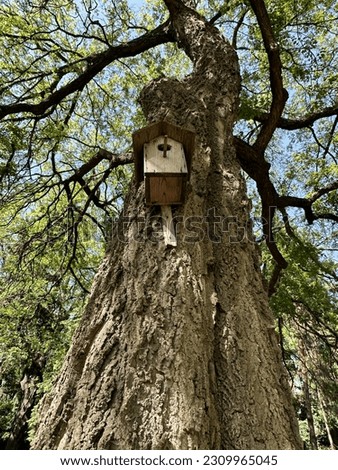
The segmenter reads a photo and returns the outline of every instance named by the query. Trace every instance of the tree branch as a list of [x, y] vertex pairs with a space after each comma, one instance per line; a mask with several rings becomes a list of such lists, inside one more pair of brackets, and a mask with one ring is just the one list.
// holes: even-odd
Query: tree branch
[[312, 206], [314, 202], [318, 200], [322, 196], [337, 189], [338, 189], [338, 180], [330, 185], [319, 190], [310, 198], [302, 198], [290, 196], [278, 196], [276, 202], [277, 208], [298, 207], [303, 209], [308, 223], [312, 225], [315, 220], [323, 219], [330, 220], [338, 222], [338, 215], [330, 213], [320, 213], [318, 214], [314, 213]]
[[282, 271], [282, 267], [278, 264], [277, 263], [274, 267], [274, 269], [269, 282], [268, 289], [268, 296], [271, 297], [275, 292], [276, 294], [278, 284], [280, 280]]
[[[302, 129], [307, 127], [311, 127], [317, 120], [328, 117], [334, 116], [338, 116], [338, 105], [327, 107], [320, 111], [310, 114], [303, 118], [295, 119], [289, 119], [280, 117], [277, 123], [277, 127], [286, 130], [295, 130]], [[259, 122], [263, 123], [267, 122], [270, 118], [270, 114], [266, 113], [262, 113], [264, 114], [257, 115], [254, 119]]]
[[238, 21], [233, 33], [232, 43], [232, 47], [233, 45], [234, 49], [237, 49], [237, 41], [238, 33], [240, 29], [243, 24], [245, 17], [249, 10], [249, 8], [245, 8], [241, 16]]
[[110, 169], [113, 169], [119, 166], [134, 163], [134, 158], [132, 153], [119, 154], [115, 154], [104, 149], [99, 149], [96, 155], [94, 155], [91, 159], [76, 170], [74, 174], [65, 181], [69, 183], [75, 181], [79, 181], [83, 176], [89, 172], [94, 168], [103, 160], [110, 160]]
[[217, 20], [223, 16], [223, 13], [220, 11], [218, 11], [209, 21], [208, 23], [210, 24], [214, 24]]
[[285, 269], [288, 264], [280, 252], [274, 240], [273, 229], [273, 220], [277, 205], [278, 195], [276, 190], [270, 179], [269, 173], [270, 165], [265, 159], [262, 153], [235, 136], [234, 142], [238, 159], [242, 168], [251, 178], [255, 180], [262, 204], [262, 221], [264, 237], [268, 248], [270, 252], [277, 264], [276, 271], [276, 281], [279, 276], [281, 269]]
[[261, 32], [265, 49], [268, 57], [270, 73], [270, 81], [272, 96], [272, 102], [270, 108], [269, 117], [265, 120], [254, 145], [260, 152], [264, 152], [274, 132], [281, 117], [288, 95], [287, 91], [283, 88], [282, 71], [282, 65], [279, 52], [279, 46], [275, 39], [271, 24], [270, 19], [263, 0], [250, 0], [250, 5], [256, 16]]
[[309, 199], [311, 202], [312, 203], [319, 199], [320, 197], [333, 191], [337, 189], [338, 189], [338, 180], [329, 185], [320, 189], [313, 194], [313, 196]]
[[[100, 149], [91, 159], [74, 172], [74, 174], [64, 181], [60, 183], [64, 185], [66, 192], [69, 191], [69, 186], [71, 182], [78, 182], [87, 195], [89, 200], [93, 202], [98, 207], [105, 210], [106, 203], [102, 203], [96, 195], [96, 192], [101, 184], [106, 180], [112, 170], [117, 167], [123, 165], [134, 163], [134, 158], [132, 153], [120, 154], [114, 154], [104, 149]], [[98, 182], [92, 190], [84, 179], [84, 176], [96, 167], [102, 160], [109, 160], [110, 162], [109, 166], [105, 171], [102, 178]]]
[[273, 292], [274, 284], [278, 280], [280, 273], [280, 269], [286, 268], [287, 262], [279, 251], [274, 239], [273, 230], [273, 220], [276, 209], [284, 210], [287, 207], [297, 207], [303, 209], [308, 223], [312, 225], [315, 220], [323, 219], [338, 222], [338, 215], [330, 213], [315, 213], [312, 207], [313, 203], [317, 201], [322, 196], [338, 189], [338, 180], [329, 185], [318, 190], [309, 198], [302, 198], [291, 196], [279, 195], [270, 179], [269, 171], [270, 165], [265, 159], [263, 154], [254, 147], [235, 136], [234, 141], [237, 157], [242, 168], [256, 183], [261, 200], [262, 206], [262, 212], [263, 234], [269, 250], [277, 264], [269, 291]]
[[63, 99], [77, 91], [81, 91], [92, 79], [108, 65], [115, 60], [126, 57], [132, 57], [150, 49], [158, 45], [173, 41], [169, 20], [152, 31], [148, 32], [141, 36], [126, 43], [115, 47], [111, 47], [104, 51], [93, 56], [88, 56], [87, 67], [78, 77], [49, 95], [46, 99], [38, 103], [18, 103], [7, 105], [0, 105], [0, 119], [12, 114], [24, 113], [31, 113], [35, 115], [42, 115], [47, 109], [60, 103]]

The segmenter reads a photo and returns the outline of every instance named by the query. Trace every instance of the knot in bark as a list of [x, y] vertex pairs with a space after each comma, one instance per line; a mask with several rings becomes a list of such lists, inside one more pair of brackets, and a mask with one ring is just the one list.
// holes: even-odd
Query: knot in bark
[[195, 130], [198, 125], [195, 117], [201, 115], [205, 109], [201, 104], [198, 98], [185, 83], [174, 79], [165, 78], [161, 78], [152, 81], [144, 87], [140, 95], [139, 100], [143, 111], [149, 123], [165, 120], [184, 127], [189, 127]]

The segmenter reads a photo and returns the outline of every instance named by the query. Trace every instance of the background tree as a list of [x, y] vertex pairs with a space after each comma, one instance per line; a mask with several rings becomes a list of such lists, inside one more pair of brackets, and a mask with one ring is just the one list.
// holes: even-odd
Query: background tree
[[[73, 305], [79, 289], [86, 292], [99, 258], [97, 243], [109, 238], [109, 221], [117, 214], [131, 169], [123, 165], [133, 162], [129, 151], [131, 131], [145, 124], [135, 100], [142, 86], [153, 77], [167, 75], [181, 79], [189, 65], [183, 57], [182, 49], [196, 62], [188, 34], [177, 26], [183, 11], [180, 2], [168, 2], [174, 24], [167, 20], [167, 11], [162, 3], [152, 2], [142, 15], [134, 15], [126, 2], [106, 2], [99, 6], [92, 2], [51, 2], [4, 2], [1, 8], [3, 62], [1, 74], [2, 160], [1, 169], [3, 228], [3, 301], [1, 315], [7, 320], [0, 334], [3, 339], [2, 366], [13, 380], [3, 379], [4, 408], [21, 411], [22, 405], [13, 408], [13, 397], [31, 364], [41, 357], [46, 382], [66, 345], [78, 310]], [[335, 379], [335, 371], [333, 351], [337, 338], [335, 318], [335, 261], [329, 256], [335, 248], [332, 233], [336, 220], [337, 177], [335, 159], [337, 112], [335, 89], [336, 47], [334, 43], [337, 9], [334, 1], [320, 7], [310, 0], [294, 4], [256, 1], [247, 3], [231, 2], [226, 9], [221, 2], [199, 2], [195, 6], [230, 39], [238, 54], [241, 67], [242, 87], [239, 116], [235, 130], [236, 157], [242, 168], [255, 182], [261, 203], [262, 233], [272, 259], [266, 261], [265, 270], [269, 277], [268, 289], [278, 316], [281, 336], [288, 344], [281, 349], [297, 385], [295, 371], [308, 370], [314, 389], [311, 395], [318, 411], [318, 421], [331, 439], [336, 417], [332, 404]], [[160, 446], [205, 446], [242, 447], [275, 446], [265, 438], [263, 419], [254, 410], [255, 420], [244, 415], [224, 431], [225, 424], [217, 420], [219, 399], [208, 403], [209, 410], [201, 413], [196, 422], [201, 422], [207, 415], [210, 426], [184, 437], [171, 428], [166, 441], [153, 443], [141, 432], [141, 442], [125, 435], [116, 440], [100, 434], [93, 419], [91, 435], [86, 443], [73, 438], [73, 446]], [[234, 331], [234, 349], [224, 349], [224, 337], [219, 337], [231, 306], [223, 285], [221, 250], [201, 262], [207, 268], [209, 285], [200, 292], [216, 292], [213, 306], [196, 300], [204, 326], [215, 332], [216, 341], [207, 338], [211, 368], [216, 365], [216, 380], [208, 369], [205, 373], [210, 383], [202, 386], [202, 395], [215, 394], [226, 397], [232, 406], [225, 417], [235, 416], [234, 398], [240, 384], [250, 390], [245, 380], [232, 380], [228, 390], [224, 390], [224, 376], [228, 376], [231, 351], [241, 354], [236, 327], [227, 323], [228, 331]], [[247, 212], [237, 213], [244, 189], [235, 161], [221, 161], [214, 157], [210, 168], [194, 168], [196, 175], [184, 214], [196, 215], [196, 193], [204, 202], [197, 211], [217, 206], [222, 216], [236, 216], [246, 227]], [[210, 176], [218, 165], [225, 165], [234, 179], [228, 182], [228, 190], [239, 184], [238, 197], [229, 205], [221, 189], [215, 190], [214, 199], [207, 192], [217, 181]], [[168, 115], [175, 122], [182, 120], [166, 102], [165, 90], [162, 102], [147, 103], [147, 93], [143, 92], [143, 106], [150, 120]], [[281, 375], [273, 345], [267, 352], [266, 328], [257, 323], [257, 331], [265, 330], [256, 344], [261, 344], [266, 369]], [[27, 342], [27, 333], [22, 334], [18, 349], [7, 347], [19, 322], [36, 329], [36, 340]], [[222, 243], [233, 271], [243, 277], [244, 254]], [[98, 323], [105, 318], [98, 307], [92, 310], [94, 295], [76, 338], [81, 341], [90, 312], [95, 310]], [[148, 337], [150, 333], [140, 327], [139, 331], [122, 332], [120, 342]], [[297, 438], [291, 430], [289, 436], [279, 436], [278, 446], [298, 446]], [[313, 228], [300, 237], [294, 226], [302, 223], [302, 214]], [[48, 329], [37, 326], [42, 312], [43, 322], [57, 324], [57, 331], [42, 337]], [[172, 96], [178, 99], [182, 90], [171, 81], [162, 80]], [[221, 138], [230, 139], [230, 122], [235, 116], [227, 107], [228, 123]], [[187, 329], [193, 345], [202, 333], [191, 325]], [[157, 323], [151, 316], [154, 331], [168, 332], [170, 325]], [[190, 117], [184, 122], [203, 133], [205, 127]], [[219, 314], [217, 329], [210, 326], [210, 313], [216, 309]], [[303, 358], [310, 344], [316, 344], [316, 358]], [[216, 155], [214, 143], [200, 137], [204, 156], [209, 145]], [[114, 287], [105, 281], [103, 264], [96, 285]], [[117, 269], [115, 288], [117, 293], [125, 287]], [[69, 361], [79, 366], [75, 341]], [[140, 214], [143, 198], [139, 193], [134, 210]], [[131, 419], [133, 405], [132, 398], [123, 419]], [[246, 251], [251, 268], [255, 254], [247, 246]], [[157, 309], [143, 300], [143, 313]], [[287, 259], [289, 266], [277, 289], [278, 281]], [[14, 416], [7, 414], [6, 431], [12, 426]], [[245, 359], [246, 368], [253, 374], [256, 366]], [[163, 254], [160, 249], [154, 266], [163, 262]], [[168, 273], [173, 270], [174, 261], [170, 256], [167, 265]], [[198, 358], [198, 353], [188, 341], [189, 353]], [[60, 429], [57, 439], [61, 440], [70, 430]], [[56, 352], [46, 357], [50, 340]], [[243, 429], [250, 420], [252, 426], [247, 437]], [[269, 384], [283, 397], [283, 387]], [[197, 279], [197, 270], [193, 265], [190, 280]], [[322, 364], [322, 377], [313, 371]], [[62, 407], [69, 410], [70, 401], [64, 400]], [[44, 290], [51, 292], [41, 304]], [[114, 244], [108, 250], [108, 261], [111, 257]], [[199, 258], [184, 247], [192, 259]], [[56, 347], [60, 335], [63, 339], [61, 347]], [[127, 212], [133, 208], [130, 195]], [[125, 258], [132, 257], [129, 245]], [[170, 280], [164, 267], [161, 275]], [[198, 287], [191, 287], [194, 299]], [[107, 299], [102, 297], [101, 307], [105, 307]], [[145, 296], [138, 291], [134, 300]], [[179, 14], [173, 10], [175, 4], [181, 10]], [[255, 302], [265, 296], [255, 294]], [[121, 361], [121, 351], [115, 353]]]

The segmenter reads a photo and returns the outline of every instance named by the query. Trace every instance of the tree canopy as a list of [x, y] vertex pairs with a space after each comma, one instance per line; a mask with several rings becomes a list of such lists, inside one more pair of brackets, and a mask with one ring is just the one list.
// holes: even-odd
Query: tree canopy
[[[0, 6], [0, 186], [1, 190], [0, 361], [0, 424], [2, 442], [7, 441], [18, 423], [24, 392], [21, 380], [26, 376], [37, 386], [31, 405], [48, 388], [62, 361], [97, 267], [110, 237], [112, 224], [123, 206], [123, 200], [133, 175], [132, 132], [145, 124], [138, 102], [139, 91], [147, 82], [165, 76], [179, 79], [190, 72], [191, 64], [172, 30], [165, 3], [161, 1], [144, 2], [79, 0], [4, 0]], [[337, 446], [338, 416], [335, 401], [337, 390], [337, 237], [338, 172], [337, 168], [338, 80], [336, 71], [338, 66], [338, 6], [336, 1], [291, 0], [197, 1], [184, 2], [196, 9], [221, 31], [237, 51], [242, 77], [240, 110], [234, 134], [237, 156], [246, 178], [253, 205], [252, 218], [263, 257], [262, 267], [276, 320], [284, 360], [289, 372], [299, 417], [304, 426], [303, 438], [311, 448]], [[30, 406], [21, 422], [26, 422], [31, 412]]]

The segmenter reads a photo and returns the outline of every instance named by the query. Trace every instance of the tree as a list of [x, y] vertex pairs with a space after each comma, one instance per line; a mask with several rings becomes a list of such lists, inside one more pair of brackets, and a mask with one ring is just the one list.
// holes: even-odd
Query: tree
[[[336, 275], [330, 260], [322, 261], [321, 251], [309, 242], [307, 233], [297, 233], [293, 231], [287, 238], [282, 233], [278, 234], [279, 246], [283, 246], [289, 260], [287, 275], [282, 277], [277, 292], [271, 299], [271, 306], [278, 320], [282, 349], [283, 360], [286, 365], [293, 387], [293, 393], [300, 424], [301, 435], [307, 448], [336, 448], [337, 442], [335, 435], [337, 427], [337, 412], [335, 396], [337, 392], [337, 356], [336, 343], [337, 339], [336, 286]], [[324, 402], [320, 397], [325, 397]]]
[[[23, 197], [36, 183], [35, 202], [55, 189], [55, 194], [47, 212], [48, 216], [64, 196], [68, 204], [59, 205], [71, 222], [72, 246], [63, 273], [71, 271], [79, 283], [83, 285], [76, 273], [79, 224], [87, 216], [105, 231], [88, 207], [94, 205], [110, 218], [111, 192], [107, 189], [103, 203], [100, 192], [115, 168], [132, 162], [132, 156], [99, 149], [93, 157], [88, 154], [80, 166], [71, 156], [73, 148], [68, 145], [71, 121], [74, 135], [85, 127], [95, 139], [94, 148], [110, 142], [108, 137], [97, 139], [97, 129], [105, 122], [112, 96], [105, 88], [110, 79], [105, 71], [110, 63], [138, 55], [169, 42], [177, 43], [193, 63], [193, 72], [181, 81], [164, 77], [151, 82], [143, 88], [140, 101], [148, 123], [164, 119], [195, 131], [197, 142], [185, 204], [175, 210], [178, 248], [167, 248], [159, 238], [155, 222], [159, 216], [157, 209], [144, 206], [144, 187], [131, 183], [122, 215], [114, 228], [105, 259], [97, 273], [88, 303], [58, 379], [41, 405], [33, 448], [165, 448], [297, 448], [301, 446], [285, 371], [282, 365], [273, 318], [268, 306], [268, 294], [275, 293], [280, 275], [287, 263], [275, 240], [274, 229], [277, 208], [281, 213], [288, 228], [287, 207], [301, 207], [309, 223], [319, 220], [338, 221], [333, 211], [337, 183], [324, 169], [315, 182], [327, 181], [308, 196], [291, 196], [274, 182], [266, 158], [270, 149], [277, 145], [278, 129], [304, 129], [323, 118], [337, 116], [337, 107], [326, 102], [324, 108], [297, 119], [284, 118], [283, 114], [288, 95], [283, 85], [281, 52], [273, 29], [281, 36], [280, 19], [275, 11], [269, 16], [264, 2], [259, 0], [233, 6], [237, 19], [231, 46], [213, 24], [225, 14], [224, 8], [209, 21], [195, 11], [195, 5], [177, 0], [164, 0], [170, 15], [169, 20], [138, 37], [127, 37], [134, 25], [126, 6], [112, 8], [122, 27], [118, 32], [95, 18], [93, 5], [68, 4], [56, 14], [57, 2], [48, 2], [40, 7], [43, 26], [38, 31], [6, 5], [5, 37], [9, 44], [25, 37], [32, 52], [31, 62], [18, 72], [8, 71], [10, 86], [3, 88], [3, 103], [0, 112], [10, 136], [15, 128], [16, 141], [5, 136], [2, 143], [9, 157], [2, 170], [4, 177], [17, 183], [16, 193]], [[246, 88], [240, 100], [240, 75], [235, 51], [239, 33], [249, 10], [255, 14], [265, 52], [258, 48], [259, 66], [268, 69], [269, 93], [260, 92], [261, 103], [255, 103]], [[256, 182], [261, 201], [263, 236], [275, 263], [267, 290], [260, 271], [261, 259], [253, 240], [249, 202], [246, 193], [242, 169]], [[81, 35], [66, 29], [65, 14], [73, 8], [82, 22]], [[256, 123], [245, 140], [243, 134], [249, 129], [243, 125], [237, 137], [232, 136], [237, 115]], [[29, 147], [23, 169], [19, 165], [26, 119], [29, 123]], [[31, 171], [35, 157], [33, 150], [39, 150], [38, 175], [24, 179], [22, 173]], [[103, 104], [91, 90], [101, 72]], [[260, 41], [251, 16], [247, 27], [255, 44]], [[44, 54], [52, 64], [48, 73], [40, 68]], [[331, 157], [334, 125], [324, 154]], [[87, 52], [84, 45], [100, 43], [102, 48]], [[294, 53], [291, 74], [297, 74], [298, 57]], [[56, 40], [49, 35], [54, 24], [59, 35]], [[79, 201], [78, 187], [86, 194], [87, 199]], [[47, 157], [40, 147], [49, 139]], [[97, 117], [93, 122], [85, 114], [88, 109]], [[285, 3], [285, 14], [291, 13]]]

